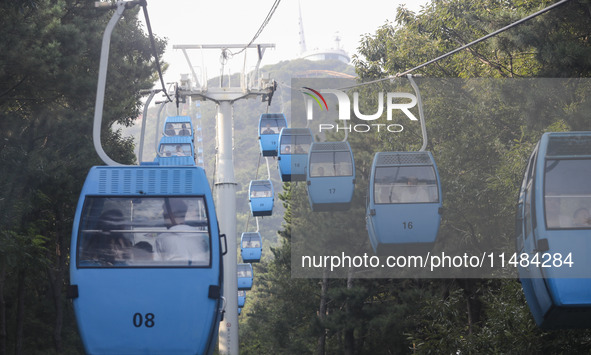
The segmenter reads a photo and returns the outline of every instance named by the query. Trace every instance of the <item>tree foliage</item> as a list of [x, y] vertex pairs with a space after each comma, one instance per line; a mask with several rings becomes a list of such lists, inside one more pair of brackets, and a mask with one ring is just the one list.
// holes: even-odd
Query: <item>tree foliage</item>
[[[0, 253], [0, 354], [11, 353], [21, 354], [82, 353], [74, 327], [72, 313], [65, 300], [71, 227], [78, 194], [87, 171], [93, 165], [100, 165], [92, 144], [92, 126], [102, 34], [112, 13], [94, 10], [93, 1], [47, 0], [15, 1], [1, 2], [0, 45], [0, 163], [3, 167], [0, 179], [3, 187], [0, 197], [0, 223], [2, 246]], [[110, 129], [114, 122], [128, 124], [138, 115], [141, 104], [139, 90], [150, 88], [155, 74], [151, 46], [146, 34], [141, 30], [136, 10], [127, 11], [113, 34], [103, 126], [103, 145], [110, 156], [123, 163], [133, 163], [132, 141], [121, 137], [121, 133]], [[157, 41], [159, 54], [163, 51], [164, 41]]]
[[[461, 249], [477, 240], [500, 240], [499, 249], [513, 246], [515, 201], [527, 158], [543, 131], [590, 130], [587, 81], [563, 81], [561, 85], [573, 85], [572, 90], [550, 95], [545, 81], [497, 81], [506, 78], [587, 78], [591, 67], [590, 19], [588, 1], [573, 1], [491, 39], [421, 69], [414, 73], [452, 83], [462, 78], [461, 84], [444, 86], [450, 93], [439, 95], [442, 86], [432, 85], [426, 79], [419, 83], [425, 103], [429, 141], [427, 149], [433, 152], [439, 167], [443, 187], [445, 212], [440, 237]], [[358, 279], [354, 277], [335, 279], [289, 279], [290, 260], [282, 253], [262, 267], [284, 268], [283, 274], [266, 272], [264, 289], [256, 292], [297, 293], [300, 298], [296, 306], [299, 310], [292, 326], [282, 327], [279, 336], [301, 346], [300, 353], [330, 354], [469, 353], [553, 353], [586, 351], [591, 338], [588, 330], [542, 331], [535, 326], [519, 283], [514, 279]], [[433, 1], [416, 14], [400, 6], [395, 24], [387, 23], [362, 39], [354, 63], [360, 80], [373, 80], [395, 75], [461, 46], [547, 6], [550, 2], [538, 0], [503, 1], [488, 0], [468, 1]], [[370, 139], [348, 138], [355, 153], [357, 174], [356, 195], [365, 196], [372, 151], [418, 150], [422, 135], [411, 127], [404, 135], [375, 135]], [[281, 299], [257, 299], [252, 306], [257, 311], [243, 320], [243, 344], [258, 343], [258, 353], [275, 353], [277, 348], [267, 347], [262, 340], [273, 336], [259, 327], [259, 319], [289, 316]], [[330, 224], [317, 215], [290, 212], [283, 230], [291, 231], [301, 225], [323, 233]], [[385, 81], [366, 89], [358, 88], [360, 96], [381, 86], [386, 91], [394, 86]], [[376, 103], [369, 100], [362, 112], [374, 112]], [[301, 327], [304, 313], [310, 332], [302, 332]], [[285, 238], [282, 250], [288, 251], [290, 239]], [[289, 186], [292, 194], [302, 187]], [[291, 208], [300, 202], [291, 198]]]

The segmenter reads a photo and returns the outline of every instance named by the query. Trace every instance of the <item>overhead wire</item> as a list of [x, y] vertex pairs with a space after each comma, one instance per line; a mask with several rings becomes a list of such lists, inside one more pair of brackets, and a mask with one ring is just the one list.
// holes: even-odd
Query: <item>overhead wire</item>
[[504, 27], [466, 44], [442, 55], [405, 71], [385, 78], [378, 79], [347, 87], [341, 88], [341, 90], [345, 90], [357, 87], [363, 86], [388, 80], [392, 80], [403, 76], [409, 74], [414, 71], [422, 68], [454, 54], [497, 35], [503, 32], [526, 22], [540, 15], [556, 8], [572, 0], [561, 0], [545, 8], [523, 18]]
[[261, 25], [249, 43], [237, 52], [235, 53], [231, 53], [234, 55], [239, 54], [248, 48], [258, 37], [262, 32], [266, 26], [269, 22], [278, 6], [281, 0], [275, 0], [265, 19], [263, 21]]
[[156, 66], [159, 76], [163, 91], [169, 101], [174, 102], [167, 93], [164, 81], [156, 47], [156, 45], [149, 18], [147, 7], [147, 0], [140, 0], [140, 5], [143, 9], [147, 29], [153, 51], [154, 59], [155, 57]]

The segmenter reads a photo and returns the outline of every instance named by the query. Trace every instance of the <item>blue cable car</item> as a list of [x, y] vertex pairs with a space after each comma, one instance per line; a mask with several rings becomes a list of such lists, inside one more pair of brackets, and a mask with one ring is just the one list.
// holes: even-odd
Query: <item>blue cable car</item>
[[154, 161], [158, 163], [158, 165], [175, 166], [195, 166], [194, 149], [192, 138], [187, 136], [177, 136], [171, 137], [165, 136], [161, 138], [158, 148], [157, 156]]
[[238, 287], [238, 290], [251, 290], [253, 283], [253, 269], [251, 263], [238, 263], [237, 266], [237, 275], [238, 279], [237, 283]]
[[261, 115], [259, 121], [259, 138], [260, 148], [263, 156], [277, 156], [279, 136], [281, 129], [287, 127], [287, 122], [284, 113], [266, 113]]
[[548, 329], [571, 328], [591, 328], [591, 257], [591, 218], [589, 214], [591, 205], [591, 132], [544, 133], [529, 160], [520, 191], [516, 220], [517, 230], [516, 246], [518, 261], [527, 258], [529, 262], [527, 266], [519, 263], [518, 272], [529, 308], [538, 326]]
[[119, 166], [98, 166], [91, 169], [84, 184], [77, 207], [71, 241], [70, 279], [69, 294], [72, 300], [81, 337], [87, 354], [211, 354], [215, 346], [221, 315], [223, 278], [221, 240], [211, 191], [203, 169], [197, 167]]
[[436, 239], [440, 224], [442, 208], [441, 189], [438, 172], [431, 152], [418, 152], [380, 152], [375, 155], [371, 172], [366, 219], [367, 228], [371, 244], [375, 253], [379, 255], [389, 255], [426, 252], [431, 249]]
[[308, 155], [310, 147], [313, 141], [313, 137], [309, 128], [283, 128], [279, 136], [280, 148], [278, 154], [278, 165], [281, 178], [283, 182], [292, 181], [306, 181], [306, 170], [308, 163]]
[[193, 137], [193, 127], [191, 119], [189, 116], [170, 116], [165, 119], [163, 130], [164, 135], [169, 137], [180, 136], [186, 136]]
[[350, 206], [353, 195], [355, 183], [355, 170], [353, 154], [348, 142], [316, 142], [311, 145], [309, 156], [307, 171], [307, 188], [310, 205], [313, 211], [347, 210]]
[[246, 291], [244, 290], [238, 290], [238, 307], [240, 308], [244, 307], [246, 299]]
[[259, 232], [246, 232], [241, 234], [241, 253], [242, 259], [244, 263], [259, 262], [261, 258], [262, 252], [262, 240], [261, 236]]
[[271, 180], [254, 180], [250, 182], [249, 189], [249, 198], [250, 208], [253, 216], [268, 216], [272, 215], [272, 213], [274, 202], [274, 192], [273, 185]]

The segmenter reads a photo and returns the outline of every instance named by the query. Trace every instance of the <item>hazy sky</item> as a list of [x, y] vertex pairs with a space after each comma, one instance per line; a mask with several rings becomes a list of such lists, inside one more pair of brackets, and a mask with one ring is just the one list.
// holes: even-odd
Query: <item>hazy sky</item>
[[[331, 0], [282, 0], [269, 23], [254, 43], [274, 43], [276, 48], [265, 51], [262, 65], [271, 64], [297, 57], [299, 53], [298, 4], [301, 6], [306, 42], [308, 50], [316, 48], [330, 48], [335, 46], [334, 38], [337, 30], [341, 38], [341, 45], [350, 55], [354, 54], [363, 35], [375, 33], [376, 29], [388, 21], [394, 22], [397, 7], [402, 4], [414, 11], [418, 11], [429, 0], [366, 0], [354, 2]], [[201, 1], [193, 0], [148, 0], [148, 10], [153, 31], [157, 36], [167, 38], [169, 43], [163, 59], [171, 65], [164, 77], [166, 82], [178, 81], [181, 73], [189, 73], [189, 67], [181, 51], [171, 49], [174, 44], [245, 44], [250, 41], [260, 26], [275, 0], [246, 1], [242, 0]], [[219, 74], [219, 51], [209, 50], [202, 52], [193, 49], [189, 53], [192, 65], [202, 67], [202, 56], [210, 78]], [[237, 57], [226, 65], [233, 72], [239, 72], [243, 64], [243, 57]], [[255, 50], [249, 50], [249, 59], [255, 56]], [[255, 64], [249, 60], [247, 67]]]

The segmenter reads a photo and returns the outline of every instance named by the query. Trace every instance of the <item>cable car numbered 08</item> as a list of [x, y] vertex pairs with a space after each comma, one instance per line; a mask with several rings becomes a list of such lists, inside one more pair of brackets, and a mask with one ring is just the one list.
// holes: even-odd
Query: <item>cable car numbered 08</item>
[[221, 316], [222, 260], [221, 242], [212, 196], [203, 170], [198, 167], [156, 167], [129, 166], [125, 167], [95, 167], [90, 170], [80, 197], [73, 227], [70, 270], [71, 282], [70, 290], [79, 329], [87, 354], [142, 354], [148, 351], [160, 353], [210, 353], [213, 349]]

